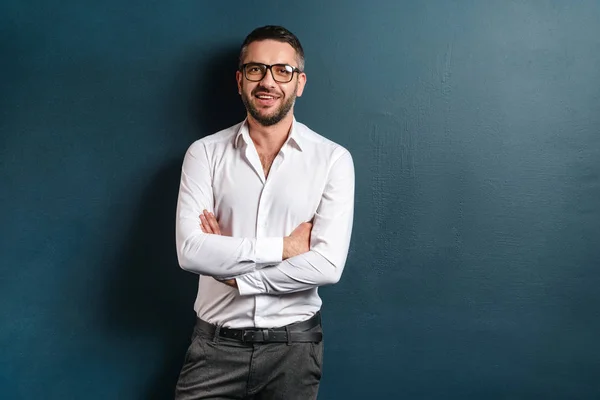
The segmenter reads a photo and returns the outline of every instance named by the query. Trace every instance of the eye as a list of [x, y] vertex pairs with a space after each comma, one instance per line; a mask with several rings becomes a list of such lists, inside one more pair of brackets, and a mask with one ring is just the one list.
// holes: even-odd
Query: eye
[[291, 66], [287, 65], [277, 65], [276, 68], [276, 73], [282, 75], [288, 75], [292, 73], [293, 69]]
[[255, 75], [257, 76], [263, 74], [264, 70], [265, 69], [263, 65], [259, 64], [246, 64], [245, 69], [246, 73], [250, 75]]

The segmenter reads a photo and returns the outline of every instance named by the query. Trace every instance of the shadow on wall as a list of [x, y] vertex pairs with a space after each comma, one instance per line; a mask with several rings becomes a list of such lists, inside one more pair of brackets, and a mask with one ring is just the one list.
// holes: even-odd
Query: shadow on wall
[[[194, 322], [193, 305], [197, 288], [197, 276], [181, 270], [178, 265], [175, 248], [175, 213], [183, 152], [161, 166], [142, 195], [126, 243], [119, 258], [121, 262], [111, 283], [110, 298], [107, 312], [110, 328], [130, 338], [150, 339], [161, 344], [155, 360], [155, 375], [146, 377], [148, 384], [144, 393], [140, 393], [139, 399], [148, 400], [173, 398], [174, 388], [192, 332]], [[186, 69], [191, 76], [175, 77], [179, 82], [183, 78], [182, 86], [177, 89], [172, 103], [167, 105], [174, 119], [172, 126], [189, 125], [194, 134], [186, 148], [195, 140], [241, 121], [244, 116], [243, 106], [237, 92], [235, 77], [239, 47], [230, 47], [206, 56], [193, 67]]]
[[[190, 120], [194, 128], [202, 137], [219, 131], [242, 121], [245, 116], [246, 112], [237, 90], [235, 75], [238, 66], [239, 46], [235, 45], [218, 50], [211, 54], [205, 56], [196, 63], [198, 69], [194, 72], [196, 81], [191, 90], [190, 97], [191, 99], [187, 105], [189, 112], [185, 117]], [[184, 90], [190, 90], [187, 86]]]

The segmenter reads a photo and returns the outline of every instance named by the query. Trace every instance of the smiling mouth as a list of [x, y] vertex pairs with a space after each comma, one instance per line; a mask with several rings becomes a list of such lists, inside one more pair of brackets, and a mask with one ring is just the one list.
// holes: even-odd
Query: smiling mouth
[[259, 93], [254, 95], [255, 99], [255, 104], [260, 108], [269, 108], [269, 109], [276, 106], [280, 97], [276, 95], [265, 93]]
[[272, 100], [277, 98], [278, 97], [271, 95], [261, 94], [254, 97], [256, 97], [263, 100]]

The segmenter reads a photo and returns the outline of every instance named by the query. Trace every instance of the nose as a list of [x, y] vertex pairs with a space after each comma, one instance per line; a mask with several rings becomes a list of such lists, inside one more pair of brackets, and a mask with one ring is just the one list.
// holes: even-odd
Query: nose
[[268, 87], [275, 87], [276, 83], [274, 79], [272, 74], [272, 70], [270, 68], [265, 71], [265, 74], [263, 78], [260, 82], [261, 85]]

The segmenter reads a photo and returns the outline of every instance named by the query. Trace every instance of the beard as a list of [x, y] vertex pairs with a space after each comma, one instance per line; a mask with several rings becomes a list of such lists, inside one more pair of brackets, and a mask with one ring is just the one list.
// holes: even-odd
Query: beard
[[273, 113], [265, 115], [261, 114], [259, 110], [252, 101], [256, 92], [272, 93], [268, 89], [259, 86], [254, 89], [250, 95], [243, 91], [242, 92], [242, 101], [249, 114], [261, 125], [266, 127], [274, 125], [281, 121], [289, 113], [295, 102], [296, 96], [297, 84], [289, 98], [283, 97], [284, 101]]

